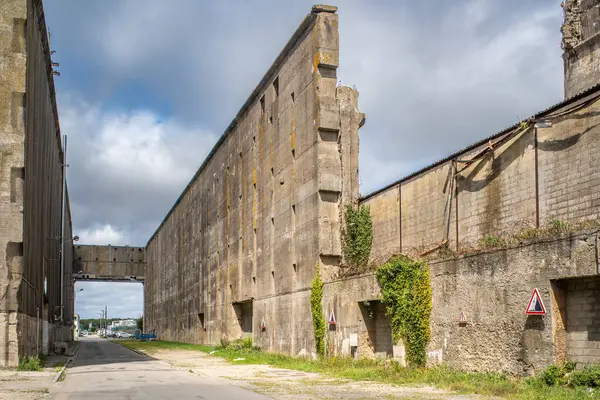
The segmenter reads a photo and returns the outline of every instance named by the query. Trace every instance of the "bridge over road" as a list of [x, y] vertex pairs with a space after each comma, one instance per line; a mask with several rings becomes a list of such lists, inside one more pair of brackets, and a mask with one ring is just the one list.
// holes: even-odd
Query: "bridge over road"
[[116, 281], [129, 282], [144, 282], [146, 273], [145, 249], [141, 247], [117, 246], [108, 245], [104, 246], [92, 245], [74, 245], [73, 270], [73, 280], [78, 281], [104, 281], [112, 282]]

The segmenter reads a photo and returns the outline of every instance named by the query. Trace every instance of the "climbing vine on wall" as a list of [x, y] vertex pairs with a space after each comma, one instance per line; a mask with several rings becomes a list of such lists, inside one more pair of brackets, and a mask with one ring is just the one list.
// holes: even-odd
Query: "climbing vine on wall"
[[325, 321], [322, 310], [323, 286], [323, 282], [320, 273], [319, 266], [317, 263], [316, 270], [316, 274], [312, 282], [310, 299], [315, 341], [317, 354], [323, 357], [325, 349], [324, 341], [325, 331]]
[[366, 271], [371, 251], [373, 235], [372, 228], [372, 222], [369, 205], [362, 205], [356, 210], [352, 205], [347, 205], [345, 209], [345, 225], [342, 230], [342, 248], [344, 264], [345, 268], [344, 275], [350, 275], [359, 274]]
[[390, 322], [395, 343], [402, 339], [406, 348], [407, 364], [412, 367], [424, 367], [426, 363], [426, 349], [430, 339], [430, 315], [432, 307], [432, 292], [430, 284], [429, 265], [424, 261], [413, 260], [405, 256], [396, 256], [377, 269], [376, 275], [381, 289], [383, 299]]

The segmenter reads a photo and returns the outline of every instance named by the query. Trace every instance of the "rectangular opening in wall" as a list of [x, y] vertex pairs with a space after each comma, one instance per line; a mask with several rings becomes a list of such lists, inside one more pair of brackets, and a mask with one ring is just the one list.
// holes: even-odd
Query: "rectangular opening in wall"
[[280, 95], [279, 94], [279, 79], [277, 76], [273, 82], [273, 86], [275, 93], [276, 96]]
[[338, 132], [336, 131], [331, 131], [319, 129], [319, 134], [321, 141], [326, 142], [330, 142], [337, 143], [338, 139]]
[[329, 203], [338, 203], [340, 192], [332, 191], [320, 190], [319, 193], [321, 201]]
[[264, 115], [265, 111], [265, 95], [263, 95], [260, 100], [261, 111], [261, 115]]
[[247, 300], [247, 301], [232, 303], [233, 308], [238, 322], [241, 333], [241, 338], [252, 338], [253, 326], [253, 304], [252, 300]]
[[295, 93], [293, 92], [292, 91], [291, 96], [292, 103], [295, 103]]
[[318, 66], [318, 71], [320, 76], [324, 78], [338, 79], [337, 78], [337, 72], [336, 74], [337, 69], [336, 67], [324, 65], [322, 64]]
[[13, 203], [20, 203], [23, 201], [24, 185], [24, 168], [18, 167], [11, 167], [10, 195], [10, 201]]
[[393, 343], [391, 327], [389, 319], [386, 314], [385, 306], [378, 300], [375, 299], [362, 301], [358, 303], [365, 326], [364, 339], [370, 344], [364, 348], [373, 353], [364, 355], [368, 356], [374, 356], [378, 358], [387, 358], [393, 354]]
[[205, 320], [204, 313], [199, 313], [198, 316], [198, 323], [201, 329], [205, 331], [206, 330], [205, 325]]
[[297, 273], [297, 264], [295, 263], [293, 263], [293, 269], [294, 273]]

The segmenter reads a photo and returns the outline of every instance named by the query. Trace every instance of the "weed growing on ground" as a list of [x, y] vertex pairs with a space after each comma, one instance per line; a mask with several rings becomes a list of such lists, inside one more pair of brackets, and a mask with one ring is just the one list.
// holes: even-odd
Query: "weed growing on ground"
[[33, 356], [29, 357], [26, 357], [21, 360], [17, 368], [18, 371], [40, 371], [44, 368], [44, 363], [42, 358], [38, 356]]
[[58, 373], [59, 372], [61, 371], [65, 364], [63, 363], [65, 362], [56, 362], [53, 367], [53, 371]]
[[[224, 347], [215, 347], [159, 341], [144, 342], [130, 341], [117, 341], [124, 346], [138, 350], [142, 350], [150, 353], [164, 349], [194, 350], [212, 354], [230, 361], [241, 358], [236, 364], [266, 364], [274, 367], [311, 372], [322, 373], [330, 377], [345, 379], [382, 382], [398, 385], [409, 385], [413, 386], [428, 385], [451, 390], [460, 393], [469, 393], [523, 400], [557, 400], [600, 399], [600, 389], [578, 386], [567, 387], [558, 385], [549, 386], [542, 381], [548, 378], [551, 382], [553, 377], [523, 379], [495, 373], [471, 373], [457, 370], [444, 365], [432, 368], [407, 368], [394, 361], [342, 358], [321, 358], [314, 360], [307, 358], [296, 358], [279, 354], [263, 352], [255, 347], [234, 349], [230, 346]], [[570, 382], [596, 382], [600, 382], [600, 367], [577, 370], [570, 373]], [[568, 369], [568, 365], [562, 367]]]

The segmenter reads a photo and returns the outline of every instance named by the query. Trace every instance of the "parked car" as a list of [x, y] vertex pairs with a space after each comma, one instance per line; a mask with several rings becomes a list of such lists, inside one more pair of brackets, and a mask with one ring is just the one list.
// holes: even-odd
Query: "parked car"
[[133, 335], [127, 332], [121, 332], [119, 336], [121, 338], [129, 338], [133, 337]]

